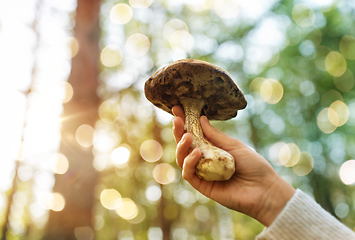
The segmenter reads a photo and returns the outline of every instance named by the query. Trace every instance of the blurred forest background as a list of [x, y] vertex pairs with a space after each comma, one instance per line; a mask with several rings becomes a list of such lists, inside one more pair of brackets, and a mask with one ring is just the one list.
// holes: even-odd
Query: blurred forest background
[[172, 116], [155, 107], [145, 99], [143, 92], [144, 82], [158, 69], [173, 61], [185, 58], [194, 58], [208, 61], [227, 70], [246, 95], [248, 107], [238, 113], [237, 118], [224, 122], [212, 122], [221, 131], [238, 138], [267, 158], [284, 179], [312, 196], [327, 210], [350, 228], [355, 229], [355, 95], [354, 82], [355, 60], [355, 0], [349, 0], [248, 0], [29, 0], [0, 0], [0, 222], [2, 239], [75, 239], [79, 240], [142, 239], [156, 240], [163, 239], [252, 239], [264, 229], [260, 223], [244, 215], [229, 210], [209, 200], [190, 187], [181, 177], [180, 171], [175, 162], [175, 147], [171, 127]]

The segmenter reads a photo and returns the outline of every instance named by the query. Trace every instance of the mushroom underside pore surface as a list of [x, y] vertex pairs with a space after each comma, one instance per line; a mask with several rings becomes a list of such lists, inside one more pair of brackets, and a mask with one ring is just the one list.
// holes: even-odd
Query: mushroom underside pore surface
[[185, 114], [185, 130], [192, 135], [193, 140], [190, 151], [196, 148], [200, 149], [202, 154], [201, 158], [196, 166], [196, 174], [202, 179], [209, 181], [219, 181], [228, 180], [235, 173], [235, 161], [232, 155], [225, 151], [214, 146], [205, 139], [199, 120], [201, 115], [205, 115], [209, 120], [227, 120], [236, 116], [238, 110], [245, 108], [247, 103], [242, 92], [230, 77], [228, 73], [219, 67], [203, 61], [192, 59], [185, 59], [173, 63], [159, 70], [155, 73], [145, 82], [145, 92], [146, 98], [156, 106], [172, 114], [171, 109], [174, 105], [179, 105], [183, 107]]

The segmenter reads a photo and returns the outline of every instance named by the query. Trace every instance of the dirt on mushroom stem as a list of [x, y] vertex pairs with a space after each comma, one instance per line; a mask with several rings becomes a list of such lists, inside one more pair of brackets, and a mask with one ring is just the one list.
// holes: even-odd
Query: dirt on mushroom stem
[[227, 180], [231, 178], [235, 171], [235, 161], [232, 155], [225, 151], [212, 145], [212, 144], [205, 139], [202, 128], [200, 124], [200, 120], [202, 109], [205, 105], [205, 101], [203, 99], [185, 98], [181, 98], [180, 101], [184, 109], [185, 115], [185, 130], [191, 134], [193, 138], [193, 141], [190, 150], [191, 151], [195, 148], [199, 148], [202, 154], [201, 158], [196, 166], [196, 174], [202, 179], [209, 181], [220, 181]]

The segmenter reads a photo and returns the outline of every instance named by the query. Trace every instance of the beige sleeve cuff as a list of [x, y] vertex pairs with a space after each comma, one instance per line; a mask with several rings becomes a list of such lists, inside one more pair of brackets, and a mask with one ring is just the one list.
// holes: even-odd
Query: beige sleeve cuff
[[301, 240], [310, 239], [335, 240], [333, 239], [342, 240], [346, 240], [355, 239], [355, 232], [350, 229], [340, 222], [318, 204], [310, 197], [299, 189], [297, 189], [295, 194], [286, 205], [285, 207], [272, 224], [256, 237], [256, 240]]

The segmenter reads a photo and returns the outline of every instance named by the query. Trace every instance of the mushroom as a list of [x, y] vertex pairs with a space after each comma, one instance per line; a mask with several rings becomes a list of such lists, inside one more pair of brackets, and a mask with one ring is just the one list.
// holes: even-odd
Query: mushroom
[[157, 107], [162, 109], [167, 112], [172, 114], [171, 110], [174, 105], [179, 105], [183, 107], [185, 114], [185, 130], [192, 135], [193, 141], [189, 151], [199, 147], [201, 151], [201, 158], [196, 166], [196, 174], [202, 179], [209, 181], [221, 181], [230, 179], [235, 171], [235, 161], [232, 155], [225, 151], [214, 146], [205, 139], [199, 120], [201, 115], [205, 115], [210, 120], [227, 120], [236, 116], [238, 110], [245, 108], [247, 104], [246, 100], [242, 92], [234, 82], [226, 71], [219, 67], [204, 61], [192, 59], [185, 59], [174, 62], [167, 66], [162, 68], [153, 74], [145, 83], [145, 97]]

